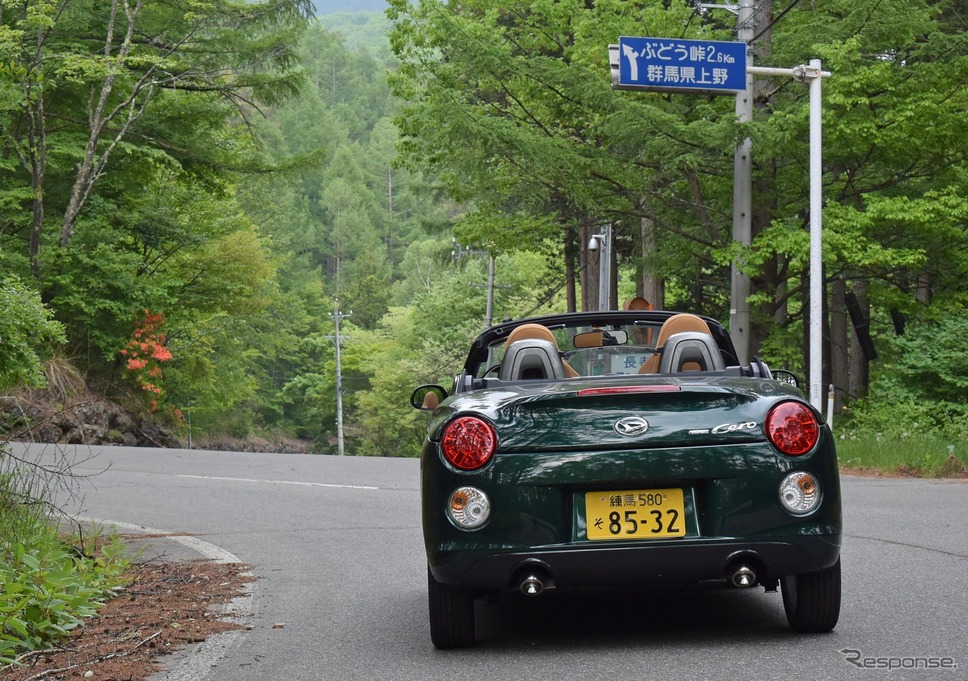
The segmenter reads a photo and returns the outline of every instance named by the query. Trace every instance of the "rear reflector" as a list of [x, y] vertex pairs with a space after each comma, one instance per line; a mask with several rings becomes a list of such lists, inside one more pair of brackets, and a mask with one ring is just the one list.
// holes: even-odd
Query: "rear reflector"
[[583, 389], [577, 392], [578, 397], [587, 396], [621, 394], [654, 393], [663, 393], [678, 392], [682, 389], [677, 385], [660, 384], [658, 385], [624, 386], [603, 387]]

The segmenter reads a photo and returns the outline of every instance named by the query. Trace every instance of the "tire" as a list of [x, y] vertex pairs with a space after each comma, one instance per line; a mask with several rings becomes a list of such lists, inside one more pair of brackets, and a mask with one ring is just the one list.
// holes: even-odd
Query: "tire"
[[832, 566], [823, 570], [784, 577], [781, 581], [783, 604], [790, 627], [797, 632], [808, 633], [824, 633], [833, 630], [839, 619], [841, 600], [841, 563], [839, 557], [837, 562]]
[[475, 641], [475, 607], [473, 594], [466, 590], [437, 582], [428, 568], [429, 617], [432, 643], [437, 649], [452, 649], [472, 646]]

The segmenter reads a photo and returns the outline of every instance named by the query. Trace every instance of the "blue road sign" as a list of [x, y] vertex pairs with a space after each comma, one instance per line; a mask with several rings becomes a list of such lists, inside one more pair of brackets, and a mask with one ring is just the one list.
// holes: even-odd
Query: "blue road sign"
[[613, 86], [620, 89], [652, 89], [674, 91], [697, 91], [730, 94], [745, 90], [746, 84], [747, 45], [743, 42], [710, 41], [642, 37], [620, 37], [618, 46], [610, 46]]

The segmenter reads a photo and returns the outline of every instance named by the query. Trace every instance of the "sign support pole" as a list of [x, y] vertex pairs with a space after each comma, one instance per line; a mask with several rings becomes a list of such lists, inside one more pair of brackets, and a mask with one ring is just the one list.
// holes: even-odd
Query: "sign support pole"
[[756, 75], [790, 77], [802, 82], [809, 79], [810, 93], [809, 131], [810, 157], [809, 163], [810, 175], [810, 191], [809, 208], [810, 212], [809, 335], [809, 401], [815, 408], [822, 411], [823, 401], [822, 370], [823, 366], [822, 331], [824, 291], [822, 248], [822, 79], [830, 77], [831, 73], [822, 70], [820, 60], [814, 59], [807, 65], [801, 65], [791, 69], [760, 67], [749, 67], [748, 70]]
[[[753, 76], [782, 76], [810, 82], [810, 324], [809, 332], [810, 403], [821, 410], [823, 284], [821, 231], [822, 195], [821, 79], [832, 75], [821, 70], [820, 59], [791, 69], [751, 66], [750, 44], [753, 36], [755, 6], [752, 0], [742, 0], [740, 5], [719, 5], [700, 3], [699, 7], [737, 12], [739, 41], [724, 42], [642, 37], [620, 37], [618, 44], [608, 45], [613, 89], [645, 89], [675, 91], [710, 91], [736, 93], [736, 115], [740, 122], [751, 122], [753, 105]], [[734, 150], [734, 210], [733, 239], [744, 248], [751, 246], [752, 180], [751, 141], [747, 139]], [[748, 298], [750, 290], [750, 278], [741, 272], [742, 257], [733, 261], [731, 286], [730, 334], [740, 361], [745, 364], [749, 361], [750, 321]]]
[[810, 61], [809, 70], [813, 75], [809, 76], [810, 80], [810, 115], [809, 119], [810, 137], [810, 333], [809, 337], [810, 353], [810, 400], [814, 407], [821, 410], [822, 390], [822, 337], [823, 301], [824, 294], [822, 248], [822, 127], [821, 86], [822, 80], [821, 61], [816, 59]]

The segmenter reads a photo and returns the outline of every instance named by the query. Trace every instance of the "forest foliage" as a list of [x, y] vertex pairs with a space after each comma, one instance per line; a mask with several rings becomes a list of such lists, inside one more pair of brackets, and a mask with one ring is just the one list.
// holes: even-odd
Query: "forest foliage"
[[[92, 387], [187, 432], [237, 436], [278, 433], [314, 441], [316, 452], [335, 453], [336, 395], [333, 313], [353, 313], [340, 325], [347, 452], [356, 455], [414, 456], [426, 418], [407, 404], [412, 387], [429, 381], [449, 385], [484, 318], [487, 257], [496, 256], [495, 319], [582, 308], [597, 285], [595, 256], [585, 249], [590, 231], [606, 219], [616, 227], [616, 304], [647, 289], [657, 306], [705, 313], [729, 321], [729, 264], [740, 255], [753, 281], [754, 351], [772, 365], [804, 374], [808, 229], [807, 88], [793, 82], [758, 82], [755, 121], [737, 125], [731, 98], [616, 91], [610, 87], [607, 45], [623, 34], [733, 40], [734, 19], [688, 2], [505, 0], [392, 0], [390, 12], [312, 16], [311, 3], [294, 0], [248, 2], [33, 0], [2, 6], [0, 40], [0, 267], [2, 282], [0, 385], [37, 381], [43, 358], [70, 360]], [[905, 418], [904, 405], [917, 405], [923, 429], [968, 436], [965, 308], [968, 271], [968, 33], [963, 2], [835, 0], [802, 4], [792, 0], [789, 8], [762, 3], [754, 49], [757, 63], [788, 67], [819, 57], [834, 76], [824, 83], [825, 381], [835, 384], [856, 425], [876, 429]], [[754, 241], [743, 253], [731, 240], [732, 148], [748, 134], [754, 147]], [[849, 320], [852, 312], [869, 324], [878, 359], [866, 356]]]

